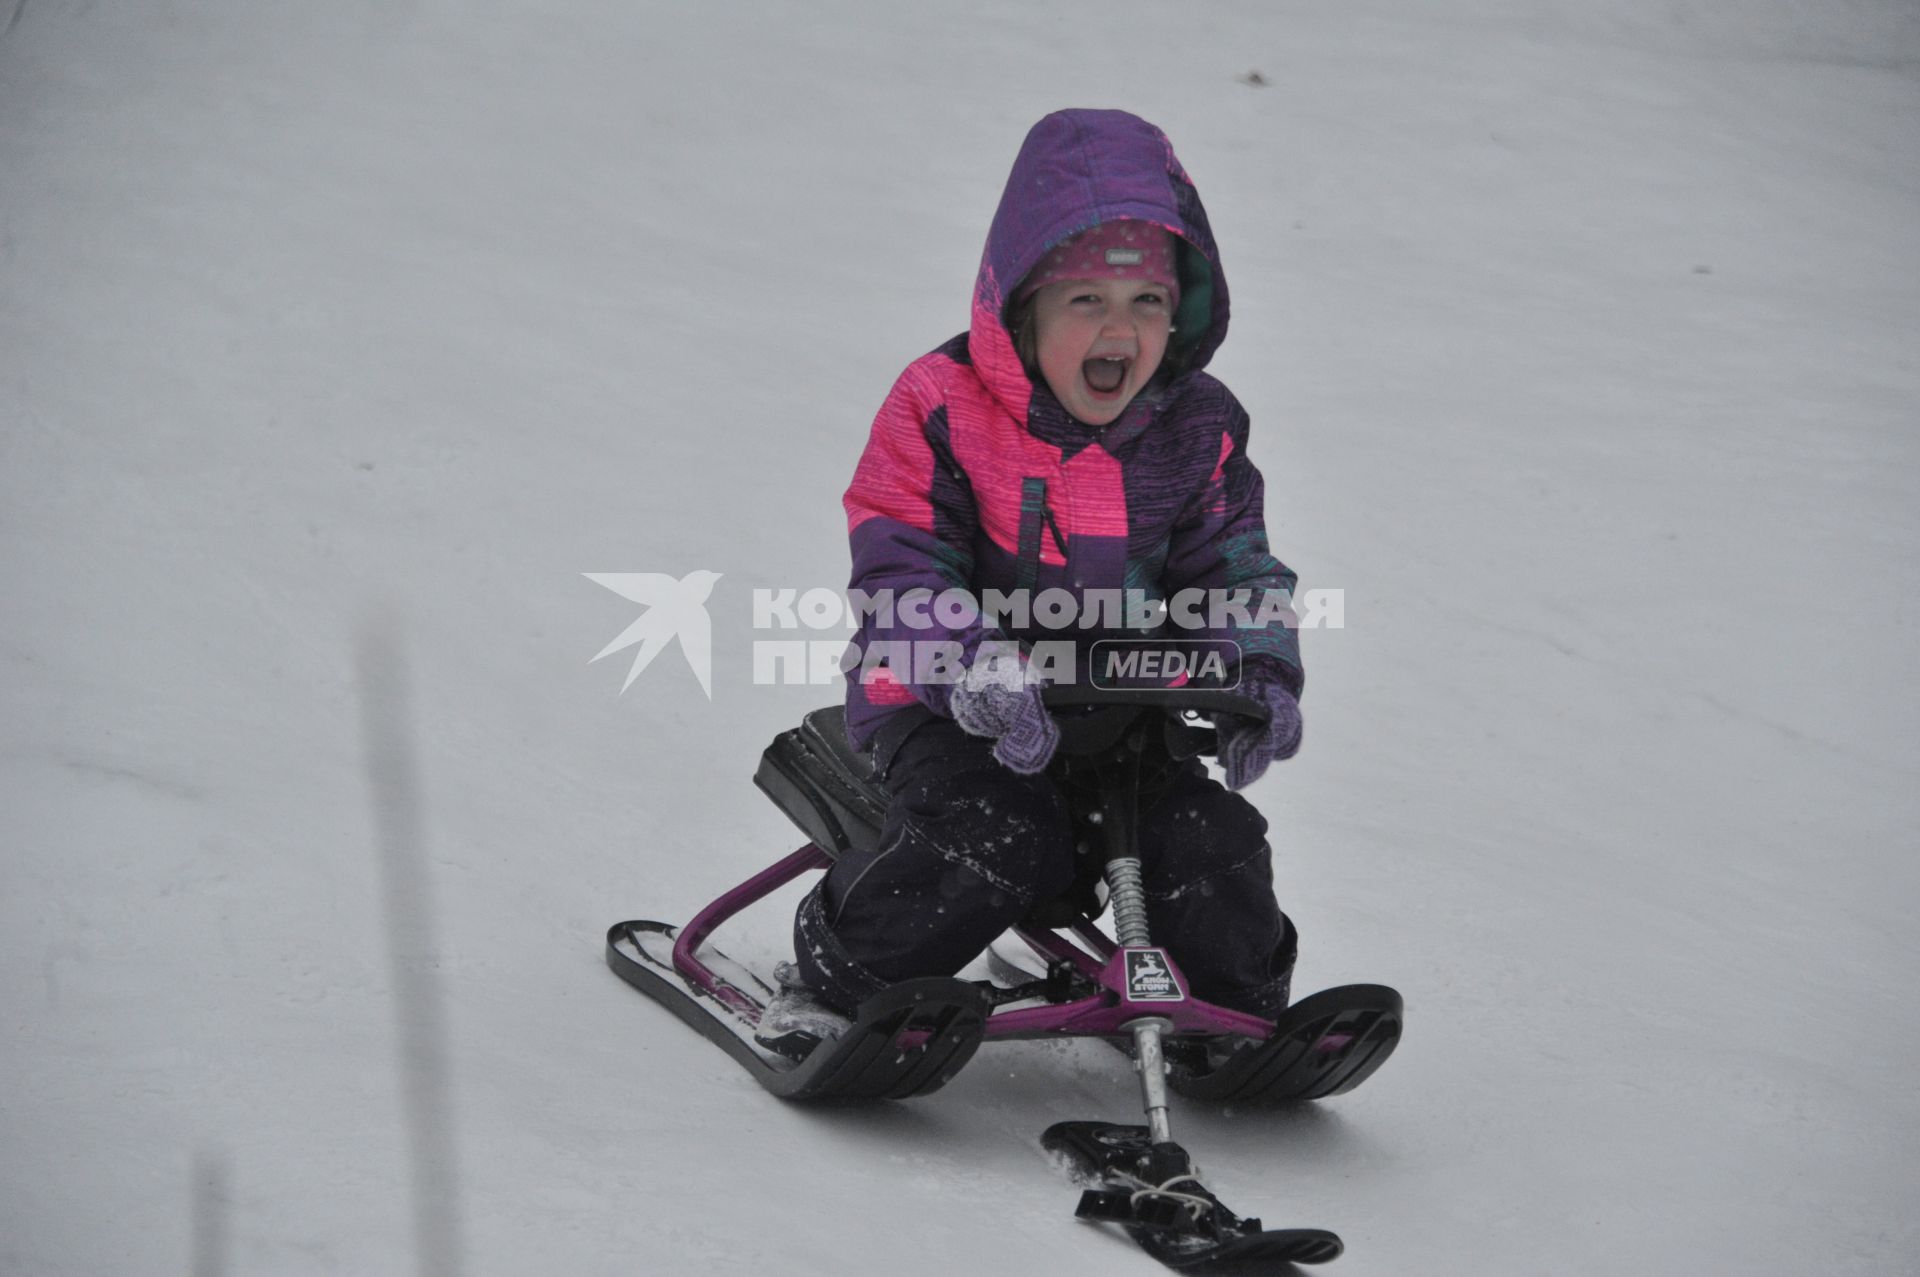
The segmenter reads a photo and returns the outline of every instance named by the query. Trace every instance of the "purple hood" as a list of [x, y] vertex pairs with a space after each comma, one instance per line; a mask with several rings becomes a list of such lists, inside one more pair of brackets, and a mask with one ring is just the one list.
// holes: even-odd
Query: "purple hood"
[[972, 362], [997, 399], [1016, 416], [1025, 417], [1033, 388], [1016, 356], [1005, 320], [1006, 303], [1015, 288], [1056, 244], [1095, 225], [1126, 219], [1150, 222], [1171, 231], [1178, 240], [1181, 299], [1172, 351], [1185, 372], [1202, 369], [1225, 337], [1229, 315], [1228, 291], [1210, 226], [1195, 187], [1161, 130], [1137, 116], [1118, 110], [1069, 109], [1048, 115], [1031, 128], [1016, 158], [991, 225], [976, 282], [968, 344]]

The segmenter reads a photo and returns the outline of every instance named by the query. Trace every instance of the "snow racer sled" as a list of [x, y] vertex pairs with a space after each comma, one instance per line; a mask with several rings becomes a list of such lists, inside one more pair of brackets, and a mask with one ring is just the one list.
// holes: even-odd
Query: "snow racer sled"
[[[1041, 1138], [1095, 1186], [1082, 1195], [1080, 1217], [1119, 1223], [1148, 1251], [1175, 1268], [1247, 1271], [1334, 1258], [1342, 1251], [1338, 1236], [1318, 1229], [1263, 1230], [1258, 1220], [1237, 1218], [1197, 1181], [1186, 1152], [1170, 1138], [1168, 1090], [1203, 1101], [1249, 1104], [1315, 1100], [1352, 1090], [1381, 1066], [1399, 1043], [1403, 1003], [1394, 989], [1368, 984], [1329, 989], [1294, 1003], [1274, 1021], [1193, 998], [1175, 960], [1149, 936], [1136, 831], [1147, 760], [1183, 760], [1214, 751], [1215, 735], [1200, 716], [1228, 713], [1264, 721], [1264, 705], [1230, 691], [1195, 688], [1114, 690], [1057, 686], [1044, 693], [1062, 731], [1053, 774], [1061, 781], [1092, 857], [1073, 892], [1031, 910], [988, 955], [992, 981], [932, 977], [900, 982], [867, 999], [838, 1039], [765, 1042], [754, 1035], [773, 987], [707, 943], [722, 922], [807, 872], [824, 870], [838, 855], [877, 844], [889, 796], [870, 759], [848, 744], [840, 706], [815, 711], [765, 750], [754, 781], [806, 834], [807, 844], [720, 896], [683, 927], [652, 921], [619, 922], [607, 933], [606, 960], [616, 973], [716, 1043], [772, 1093], [793, 1101], [901, 1099], [933, 1092], [953, 1077], [986, 1040], [1085, 1036], [1103, 1039], [1133, 1055], [1140, 1076], [1147, 1127], [1063, 1121]], [[1101, 888], [1114, 918], [1111, 936], [1098, 925]]]

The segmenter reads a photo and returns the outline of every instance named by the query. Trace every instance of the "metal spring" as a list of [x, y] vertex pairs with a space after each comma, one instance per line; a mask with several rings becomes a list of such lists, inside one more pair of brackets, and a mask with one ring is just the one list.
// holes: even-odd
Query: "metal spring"
[[1108, 861], [1105, 870], [1109, 891], [1109, 905], [1112, 911], [1118, 941], [1123, 946], [1144, 946], [1150, 943], [1140, 859], [1123, 857]]

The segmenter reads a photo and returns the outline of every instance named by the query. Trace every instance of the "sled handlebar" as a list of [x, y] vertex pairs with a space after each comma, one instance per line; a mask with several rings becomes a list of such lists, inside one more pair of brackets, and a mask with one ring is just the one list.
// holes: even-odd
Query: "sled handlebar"
[[1198, 687], [1109, 689], [1087, 686], [1063, 685], [1044, 688], [1041, 701], [1051, 710], [1080, 710], [1086, 712], [1054, 715], [1061, 729], [1060, 751], [1070, 755], [1095, 754], [1114, 746], [1136, 723], [1147, 717], [1162, 720], [1167, 748], [1178, 758], [1216, 752], [1216, 730], [1193, 721], [1200, 714], [1233, 714], [1264, 725], [1271, 716], [1265, 703], [1237, 691]]
[[1230, 713], [1265, 723], [1271, 715], [1263, 701], [1234, 690], [1194, 687], [1112, 689], [1077, 685], [1057, 685], [1043, 688], [1042, 701], [1050, 709], [1090, 707], [1139, 710], [1153, 708], [1175, 713]]

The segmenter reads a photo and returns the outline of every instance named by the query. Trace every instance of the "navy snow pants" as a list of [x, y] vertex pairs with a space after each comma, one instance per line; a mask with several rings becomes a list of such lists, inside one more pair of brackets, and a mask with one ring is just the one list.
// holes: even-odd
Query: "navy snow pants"
[[[884, 762], [886, 781], [893, 795], [879, 842], [871, 854], [850, 853], [837, 860], [798, 908], [795, 929], [796, 961], [809, 986], [827, 1002], [849, 1009], [888, 984], [913, 977], [955, 974], [1033, 907], [1062, 895], [1075, 884], [1076, 860], [1067, 798], [1049, 777], [1017, 775], [991, 757], [991, 741], [968, 735], [949, 719], [932, 719], [913, 729]], [[1266, 821], [1250, 803], [1209, 777], [1201, 763], [1180, 763], [1156, 801], [1141, 803], [1139, 834], [1151, 935], [1179, 964], [1196, 997], [1271, 1018], [1284, 1008], [1297, 939], [1274, 897]]]

